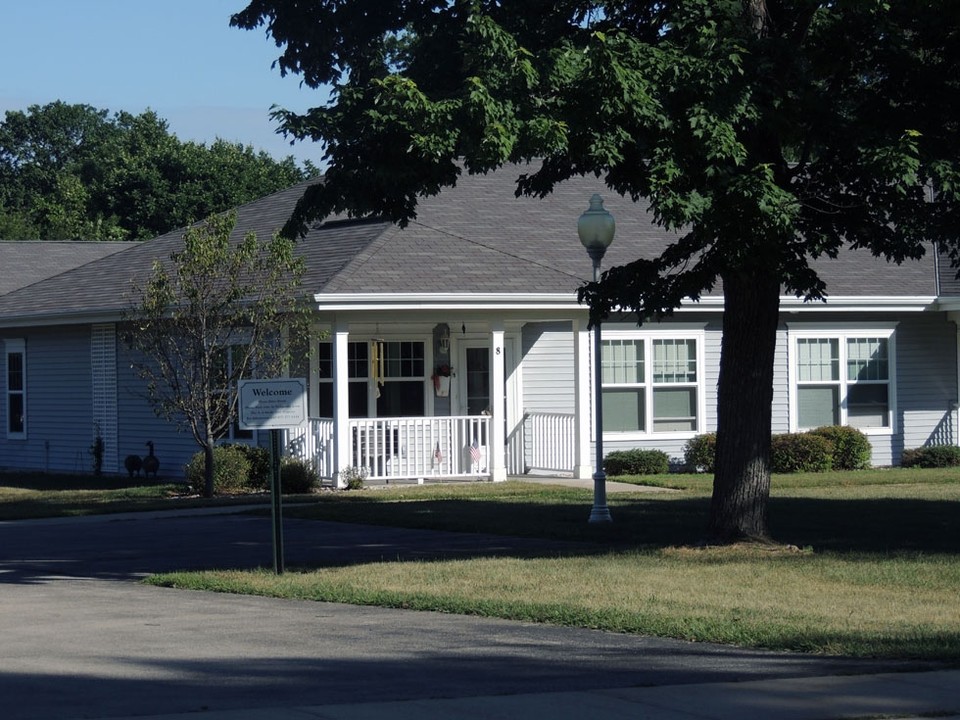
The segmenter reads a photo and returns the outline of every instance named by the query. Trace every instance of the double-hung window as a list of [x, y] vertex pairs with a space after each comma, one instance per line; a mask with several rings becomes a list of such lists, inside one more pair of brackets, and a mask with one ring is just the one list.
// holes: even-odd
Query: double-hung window
[[[371, 390], [375, 401], [375, 409], [377, 417], [420, 416], [425, 413], [426, 381], [425, 343], [421, 341], [377, 341], [348, 341], [348, 359], [347, 368], [348, 380], [349, 416], [355, 418], [370, 417], [372, 404], [369, 400]], [[317, 357], [317, 374], [319, 386], [319, 417], [334, 417], [333, 392], [334, 376], [332, 342], [319, 342]]]
[[379, 389], [377, 400], [377, 417], [421, 416], [425, 414], [426, 392], [425, 394], [426, 380], [425, 343], [420, 341], [386, 341], [381, 344], [380, 352], [383, 385]]
[[4, 343], [6, 360], [5, 365], [5, 382], [6, 396], [5, 400], [6, 436], [10, 439], [21, 439], [26, 438], [27, 427], [26, 422], [26, 359], [25, 342], [21, 339], [6, 339]]
[[893, 350], [893, 329], [879, 331], [852, 331], [836, 333], [799, 333], [794, 336], [791, 369], [794, 403], [793, 425], [798, 431], [828, 425], [847, 425], [869, 432], [888, 432], [892, 431], [895, 400]]
[[699, 337], [632, 334], [604, 338], [601, 348], [601, 369], [603, 393], [603, 425], [605, 433], [655, 434], [660, 433], [693, 434], [700, 431], [702, 419], [702, 392], [701, 343]]
[[[348, 345], [348, 395], [349, 417], [363, 418], [369, 416], [368, 407], [369, 344], [363, 341], [350, 341]], [[317, 358], [317, 373], [319, 384], [319, 417], [328, 418], [334, 417], [334, 375], [333, 370], [332, 343], [325, 341], [319, 343]]]

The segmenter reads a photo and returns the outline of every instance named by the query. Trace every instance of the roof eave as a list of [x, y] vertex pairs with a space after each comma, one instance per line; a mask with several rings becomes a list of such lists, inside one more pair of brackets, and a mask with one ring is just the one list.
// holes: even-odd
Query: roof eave
[[[568, 310], [580, 306], [574, 294], [562, 293], [346, 293], [330, 294], [318, 293], [313, 297], [319, 309], [326, 311], [371, 310], [502, 310], [507, 309]], [[936, 296], [831, 296], [824, 302], [808, 302], [793, 296], [781, 296], [780, 309], [787, 312], [915, 312], [933, 309], [937, 300]], [[676, 312], [693, 311], [721, 312], [723, 308], [723, 296], [708, 296], [695, 301], [687, 301], [678, 308]], [[956, 308], [960, 309], [959, 297]]]
[[91, 310], [71, 313], [53, 312], [14, 316], [0, 317], [0, 328], [43, 327], [65, 325], [77, 325], [119, 322], [123, 315], [115, 310]]
[[[324, 311], [395, 310], [552, 310], [568, 312], [585, 309], [572, 293], [404, 293], [388, 294], [368, 293], [320, 294], [313, 295], [318, 309]], [[790, 296], [780, 298], [781, 311], [792, 313], [815, 312], [919, 312], [932, 310], [960, 311], [960, 297], [912, 296], [830, 296], [825, 303], [809, 302]], [[103, 308], [64, 313], [60, 311], [0, 317], [0, 328], [34, 327], [115, 322], [122, 320], [123, 312]], [[676, 312], [723, 312], [723, 297], [710, 296], [684, 303]]]

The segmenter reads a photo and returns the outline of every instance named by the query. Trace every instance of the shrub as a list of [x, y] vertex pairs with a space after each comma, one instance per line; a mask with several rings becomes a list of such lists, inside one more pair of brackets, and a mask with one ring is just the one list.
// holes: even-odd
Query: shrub
[[826, 472], [832, 468], [832, 459], [833, 443], [824, 437], [809, 433], [788, 433], [773, 436], [771, 440], [771, 471], [778, 473], [811, 472]]
[[230, 445], [223, 445], [223, 447], [232, 447], [242, 452], [249, 464], [249, 479], [248, 484], [251, 489], [260, 490], [265, 490], [269, 488], [271, 471], [270, 464], [270, 452], [268, 448], [238, 443]]
[[633, 449], [624, 451], [615, 451], [608, 454], [605, 458], [603, 463], [605, 472], [610, 475], [638, 475], [661, 474], [669, 472], [669, 457], [665, 452], [658, 450]]
[[340, 480], [345, 487], [350, 490], [361, 489], [368, 475], [367, 469], [362, 467], [348, 467], [340, 471], [339, 476]]
[[904, 451], [901, 460], [901, 465], [905, 467], [938, 468], [960, 466], [960, 447], [948, 445], [928, 446]]
[[716, 433], [706, 433], [688, 440], [684, 447], [684, 461], [688, 472], [698, 472], [713, 473], [715, 465], [716, 441]]
[[299, 458], [287, 456], [281, 459], [281, 488], [284, 493], [295, 494], [303, 494], [312, 492], [320, 482], [315, 470], [305, 461]]
[[[250, 464], [244, 452], [234, 445], [216, 446], [213, 451], [214, 457], [214, 494], [226, 493], [246, 492], [251, 490], [250, 483]], [[202, 494], [204, 490], [204, 468], [205, 464], [203, 451], [196, 452], [185, 467], [186, 478], [195, 492]]]
[[866, 435], [855, 428], [847, 426], [824, 426], [810, 431], [810, 433], [830, 440], [833, 444], [833, 468], [840, 470], [859, 470], [869, 468], [872, 452], [870, 443]]

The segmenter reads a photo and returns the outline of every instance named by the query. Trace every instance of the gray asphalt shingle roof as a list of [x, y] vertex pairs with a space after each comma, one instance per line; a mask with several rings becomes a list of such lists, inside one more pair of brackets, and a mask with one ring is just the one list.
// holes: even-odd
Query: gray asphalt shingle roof
[[[312, 293], [545, 293], [572, 294], [591, 274], [591, 264], [577, 238], [576, 223], [593, 192], [600, 192], [618, 225], [615, 239], [604, 260], [604, 267], [658, 254], [674, 236], [654, 224], [644, 205], [616, 195], [593, 176], [569, 180], [544, 199], [514, 197], [515, 181], [526, 167], [510, 166], [489, 175], [463, 176], [457, 186], [420, 201], [417, 218], [403, 229], [386, 222], [336, 219], [315, 225], [299, 243], [299, 251], [306, 260], [305, 289]], [[44, 281], [0, 295], [0, 320], [91, 313], [120, 313], [130, 305], [132, 282], [143, 278], [155, 259], [165, 259], [181, 244], [181, 229], [59, 274], [52, 273]], [[931, 296], [936, 294], [936, 273], [932, 256], [896, 267], [863, 251], [847, 251], [838, 259], [816, 263], [831, 296]], [[265, 238], [283, 226], [308, 182], [238, 207], [237, 239], [250, 230]]]
[[0, 241], [0, 296], [113, 254], [133, 246], [129, 243], [114, 242], [58, 241]]

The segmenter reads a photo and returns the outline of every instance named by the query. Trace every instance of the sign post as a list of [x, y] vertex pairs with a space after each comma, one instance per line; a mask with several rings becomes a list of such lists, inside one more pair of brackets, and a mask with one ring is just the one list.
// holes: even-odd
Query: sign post
[[273, 541], [275, 574], [280, 575], [284, 573], [284, 552], [283, 545], [282, 512], [281, 465], [280, 459], [281, 453], [280, 445], [281, 430], [271, 428], [270, 433], [271, 494]]
[[270, 430], [271, 476], [271, 491], [273, 530], [274, 568], [277, 575], [284, 574], [284, 564], [282, 517], [282, 494], [280, 470], [281, 444], [281, 431], [303, 426], [307, 417], [307, 384], [305, 379], [274, 379], [270, 380], [243, 380], [238, 383], [239, 403], [239, 424], [242, 429]]

